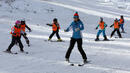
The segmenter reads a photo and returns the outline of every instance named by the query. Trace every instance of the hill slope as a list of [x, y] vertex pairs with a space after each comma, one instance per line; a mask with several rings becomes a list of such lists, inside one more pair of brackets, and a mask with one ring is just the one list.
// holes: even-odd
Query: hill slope
[[[0, 37], [1, 35], [0, 41], [1, 39], [0, 46], [0, 73], [87, 73], [130, 73], [130, 48], [130, 31], [129, 33], [130, 27], [129, 23], [130, 21], [129, 10], [125, 9], [120, 9], [116, 8], [112, 5], [109, 5], [113, 3], [107, 3], [103, 4], [94, 0], [65, 0], [67, 1], [61, 0], [16, 0], [15, 2], [11, 3], [11, 5], [6, 4], [2, 1], [0, 9], [0, 33], [1, 31]], [[89, 60], [91, 60], [91, 64], [88, 64], [83, 67], [72, 67], [67, 64], [64, 60], [64, 56], [69, 46], [69, 42], [72, 32], [73, 31], [66, 33], [62, 31], [69, 26], [73, 19], [73, 15], [75, 11], [78, 11], [81, 19], [84, 23], [85, 25], [85, 29], [83, 32], [83, 47], [87, 55]], [[11, 39], [11, 35], [9, 34], [10, 30], [14, 23], [16, 19], [20, 19], [24, 18], [27, 20], [27, 24], [31, 27], [33, 31], [27, 34], [31, 42], [31, 47], [27, 47], [27, 46], [24, 39], [22, 39], [22, 41], [24, 45], [24, 49], [30, 53], [28, 54], [24, 54], [17, 52], [20, 54], [16, 55], [12, 55], [4, 53], [3, 52], [8, 46], [10, 43]], [[113, 22], [114, 17], [118, 17], [123, 14], [126, 18], [125, 24], [126, 22], [125, 28], [127, 32], [127, 34], [122, 34], [124, 38], [120, 39], [116, 38], [112, 38], [114, 41], [102, 42], [104, 41], [99, 42], [95, 42], [94, 40], [97, 32], [95, 29], [98, 23], [99, 19], [100, 16], [104, 17], [105, 22], [110, 26]], [[48, 37], [51, 33], [52, 32], [51, 27], [46, 26], [46, 23], [51, 23], [56, 16], [59, 20], [60, 25], [61, 23], [61, 29], [60, 34], [62, 38], [65, 42], [58, 43], [50, 42], [46, 42], [43, 40], [48, 39]], [[74, 51], [73, 51], [70, 59], [72, 62], [81, 63], [82, 59], [77, 49], [77, 45], [75, 45]], [[113, 29], [108, 27], [106, 31], [108, 37], [110, 36], [111, 32]], [[12, 48], [12, 51], [15, 52], [19, 51], [19, 48], [20, 47], [16, 46]], [[56, 37], [54, 37], [53, 40], [56, 40]]]

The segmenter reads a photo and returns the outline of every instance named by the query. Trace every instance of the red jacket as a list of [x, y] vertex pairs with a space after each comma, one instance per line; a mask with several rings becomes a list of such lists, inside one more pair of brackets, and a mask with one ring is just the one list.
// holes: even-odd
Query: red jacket
[[12, 34], [12, 36], [19, 37], [21, 36], [21, 28], [20, 28], [16, 26], [14, 26], [11, 30], [10, 34]]

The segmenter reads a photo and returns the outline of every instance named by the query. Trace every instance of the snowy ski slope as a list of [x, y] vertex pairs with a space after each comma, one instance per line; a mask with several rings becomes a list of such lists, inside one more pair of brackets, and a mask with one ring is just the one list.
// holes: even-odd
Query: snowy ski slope
[[[112, 2], [106, 3], [102, 3], [96, 0], [16, 0], [15, 2], [11, 3], [11, 6], [10, 6], [2, 1], [0, 1], [0, 41], [0, 73], [130, 73], [130, 34], [129, 29], [130, 31], [130, 24], [129, 26], [130, 20], [130, 13], [129, 6], [125, 9], [120, 9], [113, 4]], [[83, 32], [83, 47], [88, 57], [88, 60], [91, 60], [91, 63], [81, 67], [74, 66], [74, 67], [68, 65], [65, 61], [64, 57], [69, 45], [70, 38], [72, 34], [72, 31], [70, 32], [65, 33], [64, 31], [70, 24], [73, 20], [73, 15], [75, 11], [79, 11], [80, 19], [84, 22], [85, 28]], [[113, 22], [114, 18], [118, 17], [123, 14], [125, 17], [125, 29], [127, 32], [126, 34], [122, 34], [123, 38], [122, 39], [114, 38], [111, 39], [115, 41], [111, 41], [103, 42], [104, 41], [96, 42], [94, 41], [97, 31], [95, 28], [99, 22], [99, 18], [100, 16], [104, 17], [104, 21], [110, 26]], [[27, 46], [24, 39], [22, 37], [22, 41], [24, 45], [24, 50], [29, 52], [29, 54], [23, 54], [19, 52], [19, 47], [17, 46], [13, 47], [11, 51], [16, 52], [18, 51], [19, 55], [13, 55], [4, 53], [3, 51], [8, 48], [9, 43], [10, 44], [11, 40], [11, 36], [9, 33], [11, 28], [14, 24], [15, 20], [20, 19], [24, 18], [27, 20], [28, 27], [29, 25], [32, 29], [32, 32], [30, 33], [27, 31], [31, 44], [31, 47], [27, 47]], [[45, 42], [44, 40], [48, 39], [48, 37], [51, 33], [52, 32], [51, 27], [46, 26], [46, 23], [51, 23], [54, 17], [59, 18], [59, 22], [61, 26], [60, 35], [63, 40], [65, 40], [65, 42]], [[75, 45], [75, 47], [71, 55], [70, 61], [77, 63], [82, 63], [82, 59], [77, 49], [77, 45]], [[109, 37], [113, 29], [108, 27], [107, 26], [106, 33], [109, 39]], [[56, 37], [54, 37], [53, 40], [56, 40]], [[103, 39], [102, 35], [100, 39]]]

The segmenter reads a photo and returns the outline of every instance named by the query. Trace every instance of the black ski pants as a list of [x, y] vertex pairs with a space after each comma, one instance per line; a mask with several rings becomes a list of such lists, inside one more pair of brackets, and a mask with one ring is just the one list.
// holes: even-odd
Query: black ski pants
[[116, 31], [117, 33], [120, 39], [121, 38], [122, 38], [121, 34], [119, 30], [120, 29], [114, 29], [111, 34], [111, 38], [113, 36]]
[[54, 35], [55, 33], [58, 39], [60, 39], [59, 33], [58, 29], [57, 31], [53, 31], [51, 35], [49, 36], [50, 40]]
[[16, 40], [18, 44], [19, 42], [20, 51], [23, 51], [23, 45], [20, 39], [20, 37], [16, 37], [12, 36], [12, 40], [11, 43], [8, 48], [7, 51], [11, 51], [11, 49], [15, 44]]
[[82, 47], [82, 37], [81, 39], [77, 39], [71, 38], [70, 43], [70, 45], [66, 54], [65, 58], [69, 59], [71, 53], [73, 48], [74, 48], [75, 43], [77, 42], [78, 49], [80, 53], [81, 54], [83, 59], [87, 59], [87, 57]]
[[29, 40], [26, 33], [25, 34], [21, 34], [21, 36], [23, 36], [27, 44], [29, 44]]

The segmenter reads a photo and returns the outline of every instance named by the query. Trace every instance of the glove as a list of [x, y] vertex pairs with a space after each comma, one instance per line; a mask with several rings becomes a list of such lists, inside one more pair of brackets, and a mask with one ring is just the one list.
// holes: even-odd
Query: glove
[[46, 25], [51, 25], [47, 23]]
[[11, 33], [14, 35], [16, 35], [16, 33]]
[[98, 28], [99, 27], [96, 27], [96, 31]]
[[104, 26], [107, 27], [107, 26], [108, 25]]
[[77, 28], [75, 30], [76, 32], [80, 30], [81, 29]]
[[67, 30], [64, 30], [64, 32], [67, 32]]
[[112, 26], [111, 24], [110, 29]]
[[28, 34], [24, 33], [25, 36]]
[[29, 31], [30, 32], [32, 32], [31, 28]]

